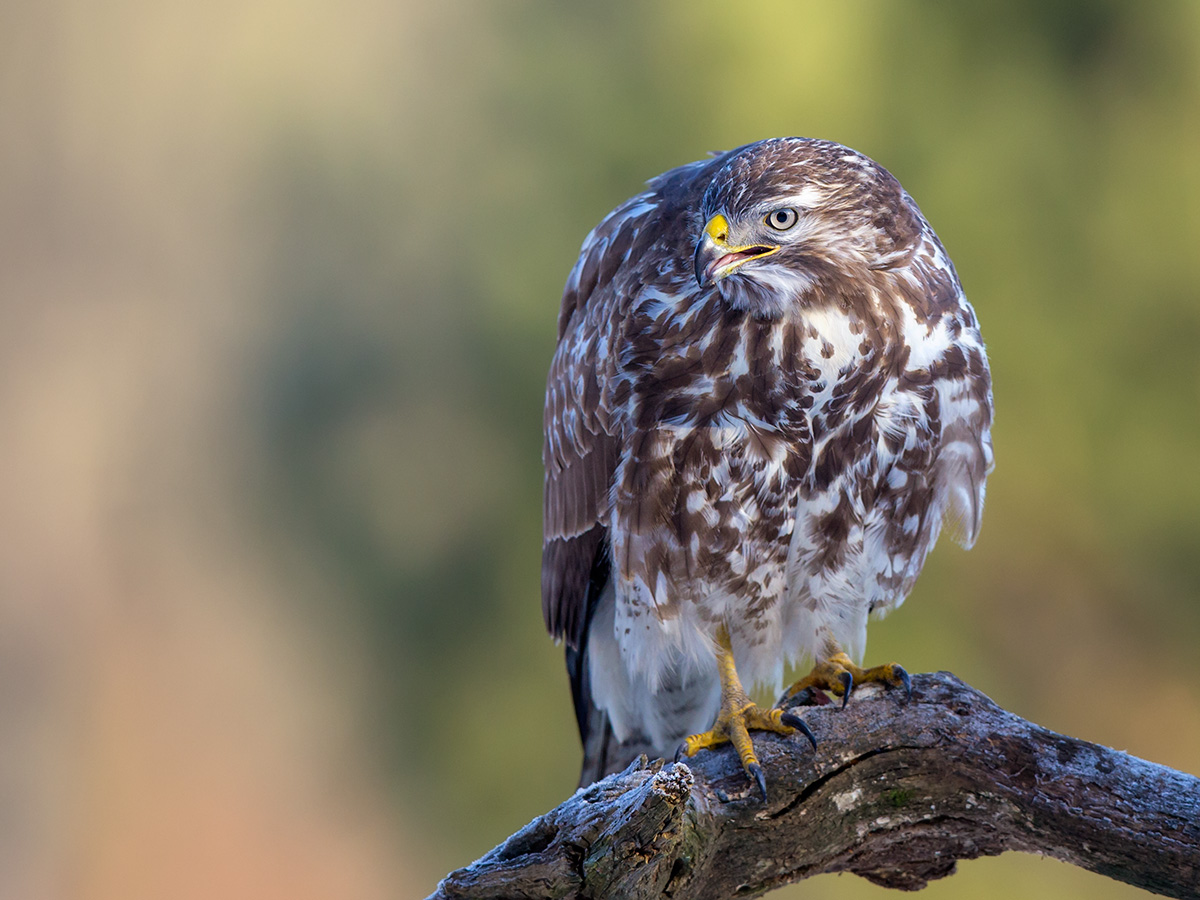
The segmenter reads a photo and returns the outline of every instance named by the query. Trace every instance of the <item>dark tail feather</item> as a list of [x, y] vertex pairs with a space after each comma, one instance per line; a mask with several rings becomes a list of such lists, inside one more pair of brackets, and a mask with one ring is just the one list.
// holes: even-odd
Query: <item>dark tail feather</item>
[[587, 666], [586, 631], [582, 651], [576, 651], [568, 647], [566, 654], [566, 662], [571, 684], [576, 716], [583, 749], [583, 759], [579, 787], [587, 786], [607, 774], [607, 760], [614, 740], [610, 723], [607, 714], [592, 702]]
[[586, 632], [582, 652], [567, 648], [566, 659], [583, 749], [583, 759], [579, 786], [584, 787], [610, 774], [624, 770], [634, 759], [643, 754], [653, 758], [659, 755], [648, 739], [636, 734], [623, 742], [617, 741], [607, 714], [592, 703], [587, 667]]
[[648, 739], [635, 735], [624, 742], [617, 741], [607, 713], [596, 706], [592, 698], [587, 654], [592, 622], [598, 602], [610, 576], [609, 551], [606, 540], [598, 547], [589, 583], [585, 618], [577, 648], [566, 645], [566, 665], [569, 677], [577, 723], [583, 748], [583, 757], [580, 786], [586, 786], [609, 774], [621, 771], [641, 754], [656, 755]]

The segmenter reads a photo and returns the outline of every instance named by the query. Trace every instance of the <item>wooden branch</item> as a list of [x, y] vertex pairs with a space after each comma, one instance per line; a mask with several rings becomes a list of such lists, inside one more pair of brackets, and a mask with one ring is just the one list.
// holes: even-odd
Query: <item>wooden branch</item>
[[642, 761], [573, 795], [559, 807], [538, 818], [475, 863], [446, 876], [430, 900], [482, 900], [486, 898], [718, 898], [752, 896], [824, 872], [852, 872], [880, 885], [911, 890], [953, 873], [957, 861], [1014, 850], [1044, 854], [1151, 891], [1178, 898], [1200, 898], [1200, 779], [1107, 748], [1050, 732], [1001, 709], [981, 693], [945, 672], [915, 676], [913, 700], [866, 685], [847, 706], [798, 707], [821, 743], [815, 754], [807, 741], [755, 732], [754, 742], [768, 780], [769, 796], [764, 804], [743, 773], [731, 748], [702, 752], [685, 765]]

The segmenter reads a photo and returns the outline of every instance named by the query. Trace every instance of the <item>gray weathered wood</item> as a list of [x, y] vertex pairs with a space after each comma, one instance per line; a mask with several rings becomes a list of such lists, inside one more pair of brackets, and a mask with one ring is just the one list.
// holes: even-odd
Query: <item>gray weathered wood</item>
[[1170, 897], [1200, 898], [1200, 779], [1101, 746], [1050, 732], [1011, 714], [948, 673], [915, 676], [913, 700], [869, 686], [855, 695], [848, 707], [804, 707], [801, 711], [821, 743], [815, 754], [806, 741], [756, 733], [753, 739], [768, 779], [769, 797], [764, 804], [743, 773], [730, 747], [700, 753], [686, 765], [640, 762], [581, 791], [525, 827], [478, 861], [445, 877], [432, 897], [438, 900], [497, 898], [714, 898], [756, 896], [782, 885], [826, 872], [852, 872], [888, 888], [915, 889], [954, 872], [956, 860], [1017, 850], [1044, 854]]

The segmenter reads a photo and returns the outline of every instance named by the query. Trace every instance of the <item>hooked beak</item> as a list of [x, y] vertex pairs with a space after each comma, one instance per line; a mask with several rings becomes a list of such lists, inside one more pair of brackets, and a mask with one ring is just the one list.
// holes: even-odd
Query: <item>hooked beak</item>
[[728, 222], [722, 214], [716, 214], [707, 223], [697, 244], [693, 262], [695, 276], [700, 287], [708, 287], [749, 261], [771, 255], [779, 250], [779, 246], [757, 245], [732, 246], [728, 243], [729, 227]]

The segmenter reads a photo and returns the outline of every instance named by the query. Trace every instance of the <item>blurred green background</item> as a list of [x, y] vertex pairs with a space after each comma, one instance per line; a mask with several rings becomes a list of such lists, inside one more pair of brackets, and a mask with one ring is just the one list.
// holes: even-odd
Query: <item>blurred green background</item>
[[[955, 672], [1009, 708], [1044, 725], [1197, 773], [1200, 759], [1200, 4], [1091, 2], [606, 3], [207, 0], [199, 2], [9, 0], [0, 11], [0, 756], [0, 895], [13, 898], [424, 897], [447, 870], [469, 862], [574, 789], [579, 754], [561, 654], [543, 632], [539, 605], [541, 401], [561, 286], [587, 229], [655, 173], [766, 135], [798, 134], [839, 140], [878, 159], [902, 180], [942, 236], [982, 321], [995, 376], [997, 466], [977, 549], [939, 548], [907, 605], [871, 630], [868, 658]], [[931, 897], [1126, 897], [1138, 892], [1047, 859], [1015, 855], [967, 863]], [[777, 897], [884, 897], [883, 891], [851, 877], [811, 879]]]

